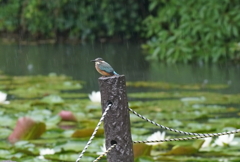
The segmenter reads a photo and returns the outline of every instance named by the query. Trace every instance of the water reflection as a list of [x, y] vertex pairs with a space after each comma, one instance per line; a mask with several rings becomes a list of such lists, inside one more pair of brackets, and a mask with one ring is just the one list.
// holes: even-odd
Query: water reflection
[[[189, 84], [195, 83], [204, 84], [212, 83], [223, 84], [231, 84], [230, 88], [223, 91], [227, 93], [240, 93], [240, 88], [239, 84], [240, 79], [239, 70], [240, 70], [239, 66], [220, 66], [216, 65], [206, 66], [208, 65], [200, 66], [182, 65], [178, 64], [174, 65], [168, 65], [157, 62], [150, 64], [144, 59], [144, 55], [141, 50], [140, 44], [122, 43], [124, 44], [96, 44], [74, 45], [67, 44], [49, 45], [0, 45], [0, 69], [6, 73], [12, 75], [46, 75], [52, 72], [59, 74], [63, 74], [71, 76], [75, 79], [86, 81], [85, 89], [82, 91], [89, 92], [94, 90], [98, 90], [98, 84], [97, 79], [99, 75], [94, 68], [94, 64], [89, 61], [97, 57], [101, 57], [111, 64], [116, 71], [120, 74], [124, 74], [128, 81], [136, 81], [140, 80], [145, 81], [163, 81], [172, 83]], [[137, 91], [134, 89], [129, 89], [129, 91]]]

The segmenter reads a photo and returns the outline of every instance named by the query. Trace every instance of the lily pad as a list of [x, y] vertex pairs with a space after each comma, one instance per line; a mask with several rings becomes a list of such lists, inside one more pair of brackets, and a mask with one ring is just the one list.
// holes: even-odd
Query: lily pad
[[64, 103], [64, 101], [60, 96], [56, 95], [50, 95], [45, 97], [40, 101], [50, 104], [60, 104]]
[[8, 138], [8, 140], [12, 143], [14, 143], [20, 140], [27, 140], [39, 138], [45, 131], [46, 129], [46, 125], [42, 122], [35, 121], [32, 119], [27, 117], [23, 117], [18, 120], [15, 128], [11, 135]]
[[[76, 130], [72, 135], [73, 138], [77, 138], [90, 137], [92, 134], [94, 130], [94, 128], [88, 128], [84, 129]], [[96, 136], [98, 136], [103, 135], [104, 131], [103, 129], [98, 129], [97, 134], [96, 132]]]
[[194, 90], [198, 90], [203, 88], [208, 89], [221, 89], [226, 88], [228, 87], [227, 83], [226, 85], [222, 84], [212, 84], [214, 85], [208, 84], [203, 86], [202, 84], [183, 85], [167, 83], [165, 82], [149, 82], [141, 81], [138, 81], [134, 82], [127, 82], [127, 86], [134, 87], [146, 87], [151, 88], [168, 89], [179, 89]]
[[196, 147], [190, 146], [176, 146], [174, 147], [173, 147], [171, 151], [165, 153], [164, 155], [192, 155], [198, 152], [198, 149], [194, 148]]
[[150, 151], [151, 153], [152, 146], [144, 144], [145, 143], [136, 143], [133, 145], [134, 157], [136, 158], [142, 156], [150, 156]]
[[40, 76], [42, 75], [34, 76], [20, 76], [12, 77], [11, 80], [5, 85], [10, 89], [11, 89], [9, 93], [10, 93], [19, 97], [30, 98], [38, 97], [42, 97], [46, 95], [55, 94], [59, 94], [61, 90], [70, 90], [81, 89], [82, 85], [77, 81], [73, 81], [72, 78], [62, 75], [51, 74], [48, 76]]

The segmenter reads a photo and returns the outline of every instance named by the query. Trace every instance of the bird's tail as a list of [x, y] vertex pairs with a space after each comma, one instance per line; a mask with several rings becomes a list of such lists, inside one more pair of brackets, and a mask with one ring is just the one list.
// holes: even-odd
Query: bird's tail
[[114, 75], [120, 75], [114, 71], [114, 73], [113, 71]]

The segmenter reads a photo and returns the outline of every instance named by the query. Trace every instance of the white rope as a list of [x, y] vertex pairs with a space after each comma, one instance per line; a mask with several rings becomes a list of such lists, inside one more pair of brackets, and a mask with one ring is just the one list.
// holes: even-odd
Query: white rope
[[213, 133], [206, 134], [196, 133], [187, 132], [178, 130], [172, 128], [166, 127], [155, 122], [139, 114], [135, 111], [130, 108], [129, 109], [130, 111], [137, 116], [142, 119], [147, 121], [148, 122], [161, 128], [164, 129], [178, 133], [184, 134], [187, 135], [194, 135], [194, 137], [177, 138], [163, 140], [153, 141], [134, 141], [134, 143], [151, 143], [160, 142], [177, 141], [190, 140], [195, 139], [211, 137], [224, 135], [238, 133], [240, 132], [240, 129], [237, 129], [229, 132]]
[[99, 121], [99, 122], [96, 127], [93, 133], [92, 134], [92, 135], [84, 148], [77, 159], [76, 162], [79, 162], [80, 160], [83, 156], [83, 155], [86, 151], [91, 143], [97, 132], [101, 124], [104, 119], [105, 115], [106, 117], [107, 112], [110, 108], [112, 105], [113, 104], [108, 104], [108, 105], [103, 114], [102, 115], [102, 116]]
[[[203, 138], [208, 137], [210, 136], [208, 135], [212, 135], [217, 136], [222, 134], [220, 133], [207, 134], [205, 133], [195, 133], [187, 132], [179, 130], [178, 130], [164, 126], [157, 123], [139, 114], [135, 111], [130, 108], [129, 109], [130, 111], [137, 116], [142, 119], [147, 121], [148, 122], [161, 128], [167, 130], [178, 133], [187, 135], [202, 136]], [[238, 131], [237, 129], [236, 131]]]
[[110, 147], [106, 150], [106, 151], [93, 161], [93, 162], [97, 162], [99, 160], [104, 156], [108, 154], [106, 153], [108, 153], [118, 144], [114, 144]]
[[167, 139], [163, 140], [149, 141], [133, 141], [133, 143], [153, 143], [162, 142], [177, 141], [181, 141], [190, 140], [204, 138], [209, 137], [213, 137], [217, 136], [226, 135], [238, 133], [240, 132], [240, 129], [237, 129], [237, 130], [226, 132], [211, 134], [205, 134], [208, 136], [204, 137], [206, 136], [199, 136], [189, 137], [179, 138]]

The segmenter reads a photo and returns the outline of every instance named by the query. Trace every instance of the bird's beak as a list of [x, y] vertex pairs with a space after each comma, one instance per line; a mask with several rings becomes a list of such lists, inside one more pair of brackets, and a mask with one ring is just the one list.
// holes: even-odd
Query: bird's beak
[[91, 60], [91, 62], [97, 62], [95, 60]]

